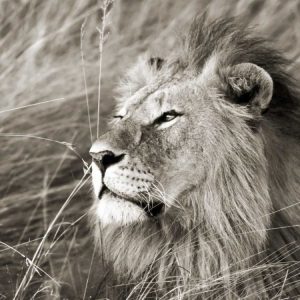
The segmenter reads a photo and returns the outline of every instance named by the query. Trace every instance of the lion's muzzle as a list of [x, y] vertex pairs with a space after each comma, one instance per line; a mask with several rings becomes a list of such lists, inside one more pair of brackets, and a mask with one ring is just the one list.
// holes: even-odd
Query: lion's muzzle
[[[148, 217], [156, 216], [162, 212], [164, 206], [163, 202], [157, 199], [153, 198], [152, 193], [154, 186], [154, 176], [150, 169], [143, 165], [143, 164], [138, 158], [131, 158], [129, 154], [119, 149], [114, 149], [106, 143], [98, 139], [91, 148], [90, 153], [93, 159], [92, 168], [93, 185], [96, 199], [99, 202], [98, 213], [102, 219], [109, 220], [105, 214], [111, 214], [110, 221], [115, 222], [125, 223], [117, 219], [126, 217], [125, 224], [133, 216], [139, 216], [144, 215]], [[129, 203], [131, 211], [128, 210]], [[141, 214], [136, 214], [138, 210]], [[102, 212], [99, 211], [102, 206]]]

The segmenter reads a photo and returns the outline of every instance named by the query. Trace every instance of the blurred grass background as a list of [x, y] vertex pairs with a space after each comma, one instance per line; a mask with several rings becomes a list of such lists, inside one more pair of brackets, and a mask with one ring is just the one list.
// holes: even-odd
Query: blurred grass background
[[[83, 175], [83, 159], [89, 162], [88, 150], [91, 144], [81, 58], [81, 28], [85, 21], [85, 33], [82, 41], [93, 135], [96, 136], [99, 59], [99, 34], [95, 28], [101, 26], [102, 2], [94, 0], [0, 0], [0, 154], [0, 299], [12, 299], [25, 274], [30, 262], [50, 223]], [[257, 32], [272, 40], [276, 48], [282, 50], [286, 56], [294, 61], [291, 72], [300, 80], [300, 0], [187, 0], [115, 0], [110, 10], [107, 29], [109, 36], [104, 45], [101, 87], [101, 106], [100, 133], [105, 132], [107, 118], [114, 106], [114, 88], [127, 67], [141, 54], [148, 52], [165, 57], [178, 48], [177, 38], [197, 13], [207, 11], [208, 18], [224, 17], [240, 15], [245, 23], [256, 27]], [[59, 299], [65, 297], [71, 299], [96, 299], [96, 295], [109, 296], [113, 282], [107, 274], [108, 268], [102, 266], [100, 257], [93, 255], [93, 245], [89, 235], [86, 213], [91, 203], [91, 186], [88, 182], [72, 200], [57, 221], [46, 240], [37, 263], [51, 278], [41, 272], [35, 272], [26, 288], [21, 291], [16, 299]], [[60, 100], [15, 110], [16, 108], [54, 99]], [[81, 158], [72, 151], [70, 144], [74, 145]], [[43, 137], [50, 140], [35, 139], [31, 136]]]

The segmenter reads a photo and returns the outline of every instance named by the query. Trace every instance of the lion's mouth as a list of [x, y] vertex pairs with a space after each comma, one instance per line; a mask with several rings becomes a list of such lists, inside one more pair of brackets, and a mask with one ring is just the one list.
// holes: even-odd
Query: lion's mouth
[[145, 211], [149, 217], [156, 217], [162, 213], [165, 207], [164, 203], [157, 201], [147, 201], [139, 199], [139, 200], [128, 198], [123, 197], [111, 191], [104, 183], [98, 197], [100, 201], [104, 194], [107, 194], [117, 198], [124, 199], [122, 200], [128, 201], [136, 205]]

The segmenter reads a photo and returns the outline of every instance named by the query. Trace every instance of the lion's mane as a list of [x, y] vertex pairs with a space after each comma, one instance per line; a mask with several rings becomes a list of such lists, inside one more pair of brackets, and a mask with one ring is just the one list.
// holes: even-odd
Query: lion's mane
[[[124, 280], [134, 281], [136, 295], [164, 295], [166, 300], [180, 296], [201, 299], [234, 298], [247, 297], [251, 299], [278, 297], [291, 297], [300, 294], [299, 281], [299, 268], [300, 250], [299, 230], [300, 152], [299, 141], [300, 137], [299, 94], [294, 81], [287, 71], [289, 63], [280, 53], [272, 49], [264, 39], [253, 37], [249, 30], [238, 25], [236, 20], [217, 20], [208, 24], [204, 17], [199, 17], [193, 23], [188, 34], [170, 59], [166, 68], [176, 65], [183, 70], [192, 70], [197, 73], [201, 70], [212, 53], [216, 54], [224, 65], [234, 65], [245, 62], [256, 64], [267, 71], [273, 79], [274, 89], [272, 100], [268, 109], [262, 116], [261, 127], [265, 150], [249, 154], [247, 144], [253, 141], [240, 138], [240, 142], [225, 162], [218, 161], [218, 148], [214, 154], [216, 164], [210, 168], [207, 181], [196, 191], [192, 191], [185, 197], [190, 200], [185, 214], [174, 214], [155, 222], [151, 221], [120, 228], [112, 225], [104, 228], [94, 221], [97, 242], [112, 263], [117, 274]], [[123, 97], [146, 84], [143, 80], [146, 66], [139, 64], [128, 75], [126, 85], [122, 87]], [[206, 206], [199, 204], [198, 197], [205, 197]], [[269, 212], [262, 217], [256, 215], [257, 210]], [[195, 218], [189, 218], [189, 209], [193, 209]], [[255, 124], [249, 124], [250, 129], [255, 131]], [[241, 160], [247, 161], [247, 165], [240, 164]], [[239, 137], [239, 132], [234, 132], [235, 137]], [[229, 142], [224, 135], [224, 144]]]

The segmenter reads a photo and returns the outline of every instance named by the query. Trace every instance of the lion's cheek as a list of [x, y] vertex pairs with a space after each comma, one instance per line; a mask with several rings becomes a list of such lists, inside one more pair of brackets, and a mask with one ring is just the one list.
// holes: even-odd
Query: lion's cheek
[[169, 167], [164, 169], [162, 173], [158, 177], [159, 186], [163, 188], [162, 192], [167, 209], [170, 207], [178, 205], [178, 202], [181, 203], [181, 198], [187, 191], [191, 190], [203, 180], [204, 173], [201, 166], [191, 160], [185, 163], [181, 162], [180, 158], [176, 158], [176, 163], [170, 162]]
[[130, 202], [120, 198], [112, 197], [108, 195], [104, 195], [101, 199], [97, 204], [95, 212], [99, 220], [104, 226], [112, 224], [121, 226], [128, 225], [133, 223], [140, 222], [147, 219], [147, 216], [143, 209], [136, 205]]

